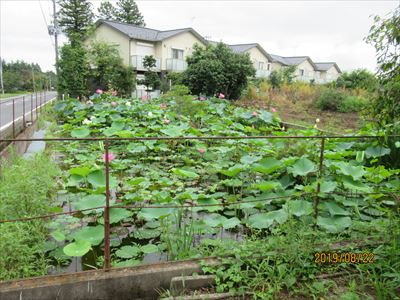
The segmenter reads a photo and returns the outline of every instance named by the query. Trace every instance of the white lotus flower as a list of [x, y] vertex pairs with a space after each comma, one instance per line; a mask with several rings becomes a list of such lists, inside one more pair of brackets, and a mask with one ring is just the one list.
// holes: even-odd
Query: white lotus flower
[[82, 121], [82, 125], [83, 124], [87, 125], [92, 123], [92, 121], [88, 119], [86, 119]]
[[320, 119], [318, 118], [314, 121], [317, 123], [321, 122], [320, 121]]
[[152, 112], [148, 112], [148, 116], [151, 117], [153, 116]]
[[126, 106], [130, 107], [131, 106], [131, 102], [128, 101], [124, 104], [126, 104]]

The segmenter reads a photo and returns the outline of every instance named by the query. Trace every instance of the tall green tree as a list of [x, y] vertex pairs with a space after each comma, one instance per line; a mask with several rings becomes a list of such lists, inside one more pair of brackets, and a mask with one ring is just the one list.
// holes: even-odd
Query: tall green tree
[[99, 16], [100, 18], [108, 20], [112, 20], [144, 27], [146, 25], [137, 5], [134, 0], [119, 0], [114, 7], [108, 0], [102, 2], [98, 10]]
[[123, 66], [123, 62], [116, 47], [112, 45], [102, 42], [97, 42], [92, 44], [89, 53], [89, 62], [91, 66], [90, 76], [91, 88], [93, 90], [100, 88], [104, 90], [113, 89], [117, 91], [119, 95], [129, 97], [134, 90], [135, 84], [134, 70], [130, 67]]
[[155, 89], [159, 88], [161, 81], [159, 76], [157, 72], [153, 71], [156, 66], [156, 59], [151, 55], [149, 56], [145, 56], [143, 60], [143, 65], [146, 70], [144, 74], [145, 78], [141, 80], [137, 80], [137, 83], [146, 86], [146, 91], [148, 92]]
[[88, 94], [88, 80], [90, 67], [89, 64], [87, 51], [85, 47], [80, 43], [76, 43], [73, 45], [70, 43], [64, 45], [61, 49], [60, 53], [60, 57], [58, 66], [59, 68], [58, 89], [59, 93], [68, 94], [72, 97], [80, 97], [84, 96]]
[[92, 24], [93, 24], [94, 15], [92, 11], [92, 5], [89, 1], [85, 0], [59, 0], [58, 3], [60, 7], [58, 14], [58, 23], [60, 27], [63, 31], [68, 37], [73, 45], [76, 41], [81, 41], [87, 36]]
[[99, 18], [107, 20], [117, 20], [116, 17], [116, 8], [108, 1], [102, 1], [98, 10], [99, 15], [98, 13]]
[[145, 26], [144, 18], [140, 12], [138, 7], [134, 0], [119, 0], [116, 4], [117, 8], [116, 9], [116, 18], [117, 20], [122, 22], [139, 26]]
[[371, 91], [374, 91], [377, 87], [378, 82], [374, 74], [365, 69], [357, 69], [350, 72], [345, 72], [340, 75], [336, 81], [336, 87], [342, 87], [350, 89], [363, 89]]
[[239, 97], [241, 93], [247, 86], [248, 78], [255, 75], [255, 70], [252, 62], [248, 54], [243, 54], [235, 53], [223, 43], [219, 43], [215, 46], [209, 45], [205, 48], [195, 44], [192, 56], [187, 58], [188, 67], [183, 76], [183, 82], [188, 85], [192, 93], [197, 94], [215, 95], [218, 93], [223, 93], [227, 99], [234, 99]]

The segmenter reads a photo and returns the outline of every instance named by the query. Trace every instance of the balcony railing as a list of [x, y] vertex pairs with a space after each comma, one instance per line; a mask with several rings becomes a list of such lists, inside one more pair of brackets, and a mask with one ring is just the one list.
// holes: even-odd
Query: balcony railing
[[185, 60], [179, 59], [175, 59], [169, 58], [171, 59], [166, 59], [166, 67], [167, 71], [181, 72], [187, 69], [187, 64]]
[[256, 76], [257, 78], [264, 77], [269, 77], [271, 72], [270, 70], [261, 69], [257, 69], [259, 70], [256, 70]]
[[[143, 60], [145, 56], [139, 55], [132, 55], [131, 58], [131, 66], [135, 69], [141, 71], [147, 70], [146, 69], [143, 64]], [[157, 59], [156, 57], [156, 66], [154, 69], [154, 71], [159, 71], [161, 70], [160, 65], [160, 59]]]

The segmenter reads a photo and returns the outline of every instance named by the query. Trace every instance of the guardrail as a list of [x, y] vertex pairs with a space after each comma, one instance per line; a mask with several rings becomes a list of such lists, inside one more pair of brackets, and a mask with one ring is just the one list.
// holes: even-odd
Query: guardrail
[[41, 113], [44, 105], [54, 100], [56, 96], [49, 98], [48, 91], [40, 91], [34, 93], [10, 98], [2, 100], [0, 100], [0, 138], [6, 138], [10, 137], [14, 138], [34, 122], [38, 117], [39, 113]]

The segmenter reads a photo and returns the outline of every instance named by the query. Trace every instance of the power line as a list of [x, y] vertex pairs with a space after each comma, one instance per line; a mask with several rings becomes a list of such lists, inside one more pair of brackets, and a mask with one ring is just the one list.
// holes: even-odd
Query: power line
[[[47, 31], [49, 28], [49, 26], [45, 15], [43, 9], [42, 5], [40, 0], [38, 0], [38, 1], [42, 15]], [[50, 40], [53, 47], [55, 46], [53, 41], [50, 35], [49, 36]]]

